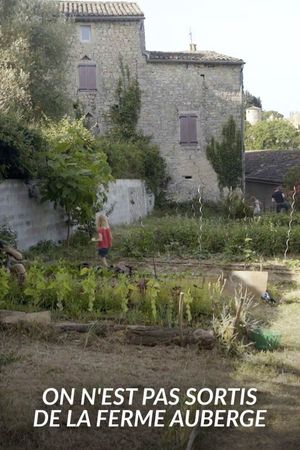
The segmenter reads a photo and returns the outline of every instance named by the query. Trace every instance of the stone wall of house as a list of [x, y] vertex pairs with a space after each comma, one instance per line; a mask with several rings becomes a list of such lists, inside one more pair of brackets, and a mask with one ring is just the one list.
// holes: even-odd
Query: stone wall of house
[[[143, 49], [144, 32], [143, 25], [143, 21], [124, 20], [120, 21], [113, 21], [91, 22], [91, 42], [81, 42], [80, 37], [80, 23], [75, 24], [76, 31], [72, 37], [69, 46], [71, 55], [69, 73], [69, 82], [70, 92], [73, 98], [78, 98], [80, 104], [84, 106], [85, 112], [91, 114], [92, 118], [91, 121], [97, 123], [100, 134], [105, 131], [107, 124], [106, 115], [111, 105], [116, 103], [115, 93], [118, 81], [121, 73], [120, 66], [121, 60], [124, 67], [129, 66], [132, 76], [140, 78], [141, 74], [141, 69], [144, 63]], [[91, 64], [96, 63], [97, 83], [97, 91], [90, 92], [86, 92], [78, 90], [79, 84], [79, 74], [78, 65], [82, 63]]]
[[[37, 196], [32, 197], [30, 186], [19, 180], [8, 180], [0, 183], [0, 225], [8, 225], [17, 235], [17, 244], [20, 249], [25, 250], [41, 241], [50, 240], [57, 242], [66, 239], [67, 230], [63, 211], [55, 210], [50, 203], [41, 203]], [[154, 196], [148, 193], [145, 187], [145, 183], [140, 180], [116, 180], [116, 182], [110, 184], [104, 212], [109, 214], [109, 220], [113, 225], [122, 224], [129, 224], [144, 217], [151, 212], [154, 206]]]
[[[219, 138], [224, 124], [232, 114], [237, 124], [241, 127], [241, 100], [242, 96], [240, 67], [233, 65], [207, 67], [198, 64], [148, 63], [144, 72], [145, 76], [141, 81], [141, 86], [143, 93], [143, 106], [141, 115], [140, 124], [145, 133], [153, 136], [153, 141], [159, 145], [162, 155], [166, 158], [172, 179], [169, 188], [169, 193], [172, 198], [179, 201], [187, 200], [196, 196], [199, 186], [205, 199], [213, 201], [219, 199], [219, 193], [217, 177], [206, 157], [206, 147], [212, 136]], [[180, 129], [179, 114], [188, 112], [197, 113], [198, 145], [180, 145]]]
[[[70, 89], [74, 97], [77, 96], [87, 112], [93, 116], [91, 122], [97, 122], [97, 129], [102, 134], [106, 128], [106, 115], [110, 106], [116, 102], [115, 92], [120, 74], [120, 57], [124, 65], [128, 65], [133, 76], [137, 76], [142, 93], [142, 108], [139, 125], [145, 134], [152, 136], [153, 140], [160, 148], [161, 154], [165, 157], [171, 179], [169, 187], [169, 197], [177, 201], [185, 201], [196, 196], [199, 187], [207, 200], [217, 200], [219, 196], [217, 177], [206, 157], [205, 148], [212, 137], [219, 137], [224, 124], [232, 114], [238, 126], [242, 127], [242, 77], [240, 65], [166, 62], [148, 62], [144, 53], [145, 47], [143, 20], [138, 21], [114, 20], [114, 21], [91, 22], [92, 40], [89, 44], [80, 42], [80, 23], [76, 23], [76, 31], [70, 44], [70, 49], [72, 56], [72, 65], [70, 73]], [[198, 145], [190, 146], [180, 145], [179, 138], [180, 121], [179, 114], [185, 112], [197, 113]], [[79, 92], [78, 65], [85, 57], [97, 65], [97, 92]]]

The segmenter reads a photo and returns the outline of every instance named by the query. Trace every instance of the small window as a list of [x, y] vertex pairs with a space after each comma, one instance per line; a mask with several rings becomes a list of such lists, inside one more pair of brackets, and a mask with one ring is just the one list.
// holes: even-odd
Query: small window
[[95, 90], [97, 89], [96, 82], [96, 65], [88, 64], [82, 64], [80, 65], [79, 66], [79, 90], [88, 91]]
[[85, 26], [80, 26], [80, 38], [81, 42], [91, 42], [91, 26], [89, 25], [83, 25]]
[[197, 132], [197, 115], [195, 114], [190, 114], [186, 113], [188, 114], [182, 114], [179, 116], [180, 122], [180, 144], [187, 144], [189, 145], [198, 143]]

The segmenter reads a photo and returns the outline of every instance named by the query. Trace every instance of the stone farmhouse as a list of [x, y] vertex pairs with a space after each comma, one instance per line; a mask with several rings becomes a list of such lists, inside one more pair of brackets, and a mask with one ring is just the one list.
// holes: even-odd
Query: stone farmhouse
[[120, 59], [129, 67], [131, 74], [138, 79], [142, 94], [142, 107], [139, 124], [144, 133], [152, 136], [153, 140], [159, 147], [162, 155], [166, 160], [171, 181], [169, 185], [169, 197], [176, 201], [185, 201], [195, 197], [199, 187], [207, 200], [217, 200], [219, 196], [217, 177], [206, 157], [205, 148], [212, 137], [219, 137], [223, 126], [230, 116], [234, 116], [237, 126], [243, 129], [243, 63], [241, 59], [227, 56], [211, 51], [197, 51], [193, 44], [189, 51], [173, 52], [148, 51], [145, 44], [144, 15], [136, 3], [122, 2], [72, 1], [60, 1], [59, 5], [61, 13], [74, 20], [77, 29], [69, 44], [71, 55], [71, 69], [69, 73], [69, 85], [72, 96], [78, 98], [91, 122], [96, 123], [100, 133], [106, 130], [105, 116], [110, 106], [116, 103], [115, 92], [120, 73]]

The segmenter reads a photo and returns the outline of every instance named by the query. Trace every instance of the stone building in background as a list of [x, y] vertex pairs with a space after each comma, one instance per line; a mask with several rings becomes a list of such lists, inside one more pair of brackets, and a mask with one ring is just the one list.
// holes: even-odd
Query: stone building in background
[[166, 160], [171, 181], [169, 185], [169, 196], [174, 200], [183, 201], [196, 197], [199, 185], [206, 199], [217, 200], [219, 196], [217, 177], [206, 157], [206, 146], [212, 137], [219, 138], [224, 124], [232, 115], [242, 132], [243, 124], [242, 98], [243, 94], [243, 60], [209, 51], [197, 51], [195, 45], [191, 45], [190, 51], [173, 52], [148, 51], [145, 44], [144, 15], [136, 3], [118, 2], [60, 1], [60, 11], [75, 21], [76, 31], [69, 45], [71, 54], [71, 68], [69, 76], [71, 94], [83, 104], [89, 121], [97, 126], [100, 133], [106, 132], [105, 116], [111, 105], [116, 103], [115, 92], [120, 73], [120, 60], [129, 67], [131, 74], [138, 79], [142, 94], [142, 105], [139, 126], [146, 135], [151, 135], [154, 143], [159, 146], [161, 154]]
[[289, 120], [296, 129], [300, 130], [300, 112], [298, 111], [296, 112], [291, 112], [288, 120]]
[[262, 108], [254, 106], [252, 106], [246, 109], [246, 121], [250, 123], [252, 125], [254, 125], [262, 120]]

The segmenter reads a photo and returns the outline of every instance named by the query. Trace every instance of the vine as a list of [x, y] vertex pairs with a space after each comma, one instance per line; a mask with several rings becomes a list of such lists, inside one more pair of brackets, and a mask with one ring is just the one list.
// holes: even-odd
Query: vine
[[109, 164], [112, 170], [112, 175], [116, 178], [140, 178], [145, 180], [147, 188], [155, 195], [156, 200], [156, 204], [162, 204], [165, 199], [165, 193], [169, 179], [167, 172], [165, 159], [161, 157], [158, 146], [151, 142], [151, 137], [144, 135], [142, 131], [138, 129], [138, 121], [140, 116], [142, 101], [141, 90], [139, 84], [138, 79], [132, 76], [128, 67], [124, 65], [121, 59], [120, 64], [120, 75], [115, 93], [115, 103], [110, 107], [106, 117], [109, 127], [109, 132], [104, 136], [99, 138], [101, 148], [107, 155]]
[[120, 67], [121, 75], [118, 81], [116, 92], [116, 104], [112, 105], [110, 108], [108, 116], [112, 129], [113, 134], [116, 134], [125, 140], [136, 140], [138, 136], [136, 129], [141, 109], [141, 92], [138, 80], [132, 77], [128, 66], [124, 66], [122, 60], [120, 60]]

